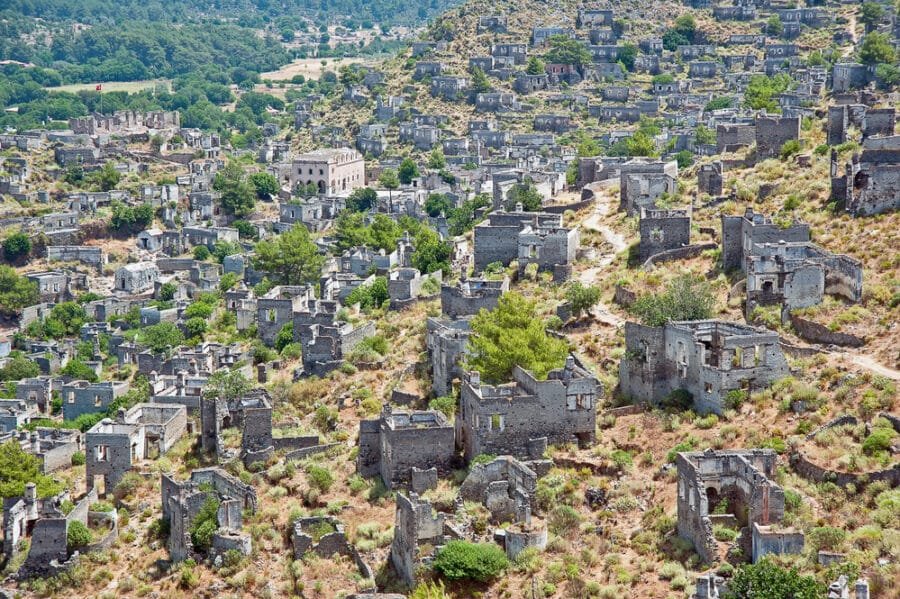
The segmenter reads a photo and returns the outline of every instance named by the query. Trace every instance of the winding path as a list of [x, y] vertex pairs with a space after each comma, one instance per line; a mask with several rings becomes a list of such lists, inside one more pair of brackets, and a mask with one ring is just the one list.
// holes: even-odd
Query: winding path
[[[622, 235], [617, 233], [602, 223], [601, 219], [610, 213], [611, 208], [609, 195], [600, 192], [597, 201], [597, 209], [586, 219], [582, 222], [582, 226], [587, 229], [599, 232], [607, 243], [612, 247], [612, 251], [602, 253], [597, 261], [596, 265], [582, 272], [579, 276], [579, 281], [583, 284], [588, 285], [593, 284], [596, 280], [609, 266], [618, 254], [626, 249], [627, 245]], [[623, 326], [625, 321], [611, 311], [607, 305], [601, 302], [595, 305], [591, 311], [592, 318], [602, 323], [617, 327]]]

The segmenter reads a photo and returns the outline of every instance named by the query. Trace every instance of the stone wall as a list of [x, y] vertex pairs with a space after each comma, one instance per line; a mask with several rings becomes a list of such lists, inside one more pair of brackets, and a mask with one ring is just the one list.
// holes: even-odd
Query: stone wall
[[860, 347], [865, 344], [865, 340], [857, 336], [846, 333], [831, 331], [828, 327], [791, 313], [790, 317], [791, 325], [800, 337], [809, 342], [830, 345], [835, 345], [849, 347]]
[[712, 243], [695, 244], [660, 252], [650, 256], [643, 264], [642, 268], [649, 271], [659, 263], [677, 260], [686, 260], [701, 255], [704, 251], [718, 249], [718, 244], [711, 242]]

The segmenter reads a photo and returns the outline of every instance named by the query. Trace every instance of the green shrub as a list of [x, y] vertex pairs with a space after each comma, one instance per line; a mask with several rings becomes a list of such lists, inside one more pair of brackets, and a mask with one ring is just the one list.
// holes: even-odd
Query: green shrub
[[896, 433], [894, 430], [887, 428], [875, 428], [869, 436], [863, 441], [862, 448], [863, 452], [868, 455], [873, 455], [890, 450]]
[[451, 396], [443, 396], [433, 399], [429, 403], [429, 409], [439, 411], [449, 418], [453, 417], [455, 413], [457, 403], [455, 398]]
[[566, 505], [558, 505], [551, 512], [549, 518], [548, 527], [551, 532], [559, 536], [565, 536], [576, 530], [581, 521], [581, 517], [573, 507]]
[[309, 480], [312, 485], [321, 492], [324, 493], [328, 491], [334, 482], [334, 478], [330, 471], [325, 468], [314, 464], [309, 464], [306, 469], [306, 472]]
[[82, 548], [90, 544], [92, 540], [92, 534], [85, 524], [78, 520], [74, 520], [68, 523], [67, 532], [67, 547], [70, 552], [74, 550]]
[[209, 497], [201, 507], [190, 528], [190, 534], [194, 549], [201, 553], [205, 552], [211, 547], [212, 539], [218, 528], [218, 523], [217, 514], [220, 503], [216, 498]]
[[84, 453], [79, 451], [72, 454], [71, 461], [72, 466], [76, 466], [85, 465], [86, 461], [86, 457]]
[[508, 567], [508, 561], [506, 555], [497, 545], [472, 543], [467, 541], [454, 540], [449, 542], [438, 554], [433, 563], [434, 570], [449, 580], [473, 580], [479, 582], [486, 582], [496, 577]]

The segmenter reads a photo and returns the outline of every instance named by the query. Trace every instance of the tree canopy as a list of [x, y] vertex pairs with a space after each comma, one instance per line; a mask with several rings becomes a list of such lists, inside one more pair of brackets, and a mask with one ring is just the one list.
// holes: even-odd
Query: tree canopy
[[351, 211], [356, 212], [367, 212], [377, 204], [377, 192], [369, 187], [361, 187], [353, 190], [346, 200], [346, 208]]
[[25, 452], [17, 440], [13, 440], [0, 445], [0, 497], [5, 498], [21, 496], [24, 492], [25, 484], [29, 482], [35, 483], [38, 497], [45, 498], [55, 495], [63, 490], [63, 485], [42, 472], [42, 463], [39, 457]]
[[242, 167], [236, 161], [231, 161], [222, 169], [216, 173], [213, 183], [213, 189], [221, 193], [221, 205], [225, 211], [236, 216], [247, 216], [253, 211], [257, 194], [256, 189], [249, 181]]
[[691, 274], [685, 274], [677, 277], [670, 281], [661, 293], [650, 293], [639, 298], [631, 307], [632, 312], [638, 315], [647, 326], [662, 326], [669, 322], [689, 320], [701, 320], [711, 318], [715, 307], [715, 298], [708, 282]]
[[813, 576], [801, 576], [795, 568], [788, 570], [783, 569], [769, 559], [765, 557], [756, 564], [747, 564], [738, 568], [724, 596], [725, 599], [783, 599], [789, 597], [793, 599], [818, 599], [824, 596], [826, 589], [824, 585], [816, 581]]
[[25, 307], [38, 303], [40, 297], [37, 284], [23, 276], [19, 275], [12, 267], [5, 265], [0, 265], [0, 313], [9, 316], [13, 316], [19, 313]]
[[272, 278], [282, 284], [291, 285], [298, 285], [317, 282], [320, 276], [325, 257], [318, 253], [318, 248], [311, 238], [308, 229], [301, 223], [295, 223], [292, 227], [271, 241], [265, 240], [257, 243], [254, 265], [258, 270], [270, 273]]
[[564, 64], [576, 66], [581, 66], [592, 62], [592, 56], [590, 52], [581, 41], [571, 38], [565, 35], [555, 35], [548, 38], [549, 50], [545, 57], [547, 62], [555, 64]]
[[161, 322], [157, 324], [144, 327], [139, 330], [136, 339], [139, 344], [145, 345], [155, 353], [159, 353], [167, 351], [173, 347], [180, 345], [184, 341], [184, 337], [181, 331], [174, 323], [168, 322]]
[[510, 376], [515, 365], [532, 372], [537, 379], [545, 379], [550, 371], [563, 366], [569, 351], [567, 342], [546, 333], [545, 322], [537, 313], [536, 303], [528, 300], [518, 292], [508, 292], [501, 296], [496, 308], [492, 311], [482, 310], [472, 319], [471, 326], [473, 333], [469, 340], [468, 348], [467, 367], [478, 371], [486, 382], [495, 383], [507, 382]]

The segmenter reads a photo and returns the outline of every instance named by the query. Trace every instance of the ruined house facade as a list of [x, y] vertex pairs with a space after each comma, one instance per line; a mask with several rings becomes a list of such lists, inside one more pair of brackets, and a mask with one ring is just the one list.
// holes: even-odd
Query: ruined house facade
[[626, 351], [620, 363], [619, 382], [621, 393], [637, 402], [656, 405], [674, 391], [685, 390], [692, 396], [694, 409], [699, 412], [722, 414], [729, 391], [752, 392], [788, 375], [789, 370], [777, 335], [765, 329], [724, 321], [705, 320], [671, 322], [662, 327], [652, 327], [629, 322], [625, 326]]
[[88, 488], [95, 488], [97, 476], [102, 476], [105, 491], [110, 492], [134, 465], [144, 459], [155, 459], [169, 450], [187, 431], [187, 418], [185, 405], [141, 403], [126, 411], [120, 410], [115, 420], [105, 419], [93, 426], [85, 435], [86, 476]]
[[691, 208], [665, 210], [659, 209], [641, 208], [639, 224], [640, 241], [639, 252], [640, 258], [644, 260], [661, 252], [686, 246], [690, 243], [691, 221]]
[[826, 293], [857, 303], [862, 300], [862, 263], [848, 256], [833, 254], [810, 242], [783, 242], [755, 244], [748, 260], [746, 313], [750, 314], [756, 306], [763, 305], [781, 304], [788, 309], [803, 308], [819, 304]]
[[218, 554], [234, 549], [245, 555], [250, 554], [251, 544], [250, 536], [241, 533], [243, 511], [256, 512], [257, 498], [254, 488], [218, 468], [205, 468], [192, 471], [189, 480], [179, 482], [164, 473], [161, 477], [162, 516], [169, 524], [169, 535], [167, 546], [171, 559], [178, 563], [196, 554], [190, 532], [193, 523], [203, 506], [209, 501], [217, 502], [217, 530], [212, 539], [212, 552]]
[[[756, 449], [681, 453], [676, 455], [677, 485], [677, 529], [679, 536], [691, 541], [703, 561], [709, 563], [717, 561], [718, 549], [712, 529], [717, 518], [727, 519], [734, 518], [742, 528], [741, 544], [754, 562], [767, 553], [799, 553], [804, 543], [803, 534], [792, 531], [778, 530], [775, 526], [783, 520], [785, 505], [783, 489], [774, 482], [777, 454], [771, 449]], [[720, 515], [715, 512], [720, 503], [728, 504], [726, 513]]]
[[393, 411], [387, 403], [378, 419], [360, 421], [359, 450], [357, 461], [357, 472], [364, 477], [379, 475], [389, 489], [411, 482], [413, 469], [425, 469], [436, 468], [440, 474], [448, 475], [455, 457], [454, 428], [440, 411], [421, 411], [415, 412]]
[[886, 137], [869, 137], [863, 141], [861, 153], [853, 155], [852, 160], [845, 165], [844, 173], [840, 176], [836, 151], [831, 152], [831, 179], [832, 199], [841, 203], [852, 216], [867, 216], [882, 213], [900, 208], [900, 134]]
[[550, 372], [546, 380], [538, 380], [530, 373], [517, 366], [513, 368], [512, 382], [499, 385], [483, 384], [477, 371], [467, 372], [462, 382], [458, 413], [456, 417], [456, 443], [468, 461], [480, 454], [508, 455], [535, 459], [541, 457], [548, 444], [561, 444], [575, 441], [581, 446], [591, 445], [595, 438], [596, 410], [595, 405], [601, 391], [600, 382], [580, 364], [575, 357], [570, 355], [564, 367]]

